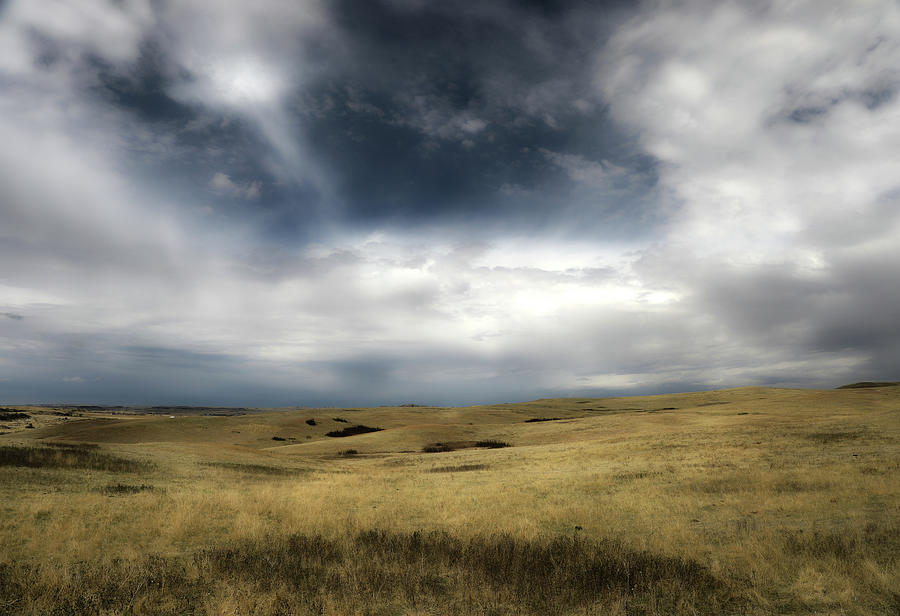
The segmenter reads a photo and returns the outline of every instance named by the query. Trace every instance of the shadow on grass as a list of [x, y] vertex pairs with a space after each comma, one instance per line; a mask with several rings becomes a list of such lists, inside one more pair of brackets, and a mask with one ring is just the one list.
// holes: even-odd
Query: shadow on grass
[[465, 465], [447, 466], [437, 467], [429, 469], [428, 472], [434, 473], [449, 472], [462, 472], [469, 471], [484, 470], [488, 468], [486, 464], [463, 464]]
[[131, 495], [146, 491], [154, 491], [154, 486], [145, 484], [137, 485], [120, 484], [110, 484], [100, 489], [100, 492], [108, 496], [120, 496]]
[[4, 410], [0, 410], [0, 421], [12, 421], [17, 420], [28, 419], [32, 416], [27, 413], [6, 409]]
[[273, 466], [254, 464], [227, 462], [203, 462], [202, 466], [213, 467], [248, 474], [257, 475], [280, 476], [292, 475], [307, 471], [300, 469], [295, 469]]
[[434, 443], [422, 447], [422, 453], [437, 453], [450, 452], [455, 451], [455, 447], [449, 444], [441, 443]]
[[99, 445], [95, 443], [79, 443], [57, 442], [42, 442], [40, 446], [71, 450], [99, 450]]
[[827, 557], [845, 561], [857, 559], [867, 559], [886, 565], [900, 565], [900, 524], [895, 523], [869, 523], [858, 533], [786, 531], [782, 533], [783, 544], [786, 551], [793, 554], [820, 558]]
[[22, 613], [91, 614], [128, 611], [132, 605], [143, 605], [146, 614], [215, 612], [209, 602], [225, 589], [240, 589], [248, 604], [233, 609], [273, 614], [320, 614], [325, 606], [337, 613], [532, 614], [561, 614], [625, 606], [627, 614], [722, 614], [737, 608], [733, 589], [696, 561], [633, 550], [613, 540], [595, 541], [570, 537], [525, 539], [506, 534], [462, 538], [445, 532], [409, 533], [368, 530], [334, 539], [318, 534], [302, 534], [213, 547], [185, 556], [149, 557], [139, 561], [79, 562], [62, 577], [44, 573], [39, 566], [0, 563], [0, 596], [20, 598]]
[[810, 432], [803, 435], [807, 439], [820, 444], [828, 444], [854, 440], [859, 439], [867, 435], [862, 431], [845, 431], [835, 430], [831, 431]]
[[54, 443], [52, 447], [8, 446], [0, 446], [0, 466], [9, 466], [39, 468], [58, 468], [87, 469], [114, 472], [138, 472], [152, 470], [155, 466], [149, 462], [119, 457], [98, 451], [96, 445], [85, 445]]

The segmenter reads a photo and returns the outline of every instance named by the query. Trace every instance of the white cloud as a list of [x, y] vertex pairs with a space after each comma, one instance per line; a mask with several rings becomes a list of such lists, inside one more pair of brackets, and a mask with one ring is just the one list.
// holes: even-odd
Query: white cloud
[[[748, 353], [734, 371], [749, 378], [763, 357], [768, 365], [802, 365], [809, 373], [830, 374], [865, 364], [873, 371], [891, 371], [886, 357], [872, 345], [862, 327], [851, 333], [844, 321], [853, 313], [884, 331], [883, 315], [897, 307], [896, 296], [876, 302], [866, 297], [884, 285], [882, 264], [893, 261], [900, 239], [900, 212], [893, 197], [900, 186], [900, 163], [895, 154], [900, 146], [900, 9], [894, 2], [874, 1], [863, 4], [836, 2], [777, 2], [761, 6], [735, 2], [695, 2], [651, 6], [614, 35], [602, 56], [596, 81], [614, 116], [633, 128], [645, 150], [659, 160], [660, 186], [681, 204], [664, 241], [647, 252], [635, 271], [646, 285], [678, 288], [695, 321], [706, 318]], [[871, 287], [863, 294], [846, 295], [857, 284], [848, 278], [849, 259], [864, 248], [872, 269]], [[823, 348], [855, 358], [848, 364], [828, 354], [814, 355]], [[841, 307], [833, 302], [836, 296], [846, 297]], [[729, 298], [744, 297], [743, 305]]]
[[308, 59], [304, 44], [313, 37], [326, 45], [332, 32], [324, 7], [318, 0], [251, 2], [235, 1], [210, 3], [202, 0], [190, 0], [162, 6], [159, 17], [166, 34], [167, 52], [179, 69], [191, 77], [168, 87], [168, 94], [177, 100], [216, 110], [248, 120], [277, 153], [277, 160], [265, 161], [271, 174], [291, 182], [314, 182], [323, 190], [327, 189], [328, 181], [313, 155], [305, 150], [288, 113], [288, 96], [316, 77], [321, 67]]
[[[692, 3], [686, 8], [674, 5], [644, 14], [613, 38], [604, 56], [605, 67], [598, 81], [615, 115], [636, 128], [646, 149], [663, 162], [662, 181], [685, 205], [679, 227], [671, 234], [704, 254], [729, 253], [740, 259], [790, 255], [799, 243], [816, 242], [807, 235], [821, 217], [850, 218], [868, 214], [881, 196], [898, 186], [898, 164], [890, 153], [900, 146], [900, 124], [893, 121], [900, 110], [895, 96], [872, 108], [866, 107], [873, 95], [900, 88], [900, 38], [896, 35], [900, 12], [893, 2], [871, 2], [863, 12], [855, 5], [832, 2], [826, 11], [821, 2], [777, 3], [758, 11], [743, 3]], [[796, 114], [812, 109], [810, 121], [796, 121]]]
[[[75, 46], [74, 54], [91, 51], [112, 62], [125, 62], [135, 59], [143, 31], [153, 24], [154, 18], [150, 2], [145, 0], [126, 0], [114, 3], [98, 2], [94, 0], [49, 0], [39, 3], [20, 1], [11, 1], [4, 9], [3, 26], [6, 35], [16, 38], [26, 38], [30, 35], [49, 37], [59, 44]], [[15, 58], [19, 71], [27, 69], [30, 54], [24, 53], [20, 46], [5, 60], [0, 60], [0, 68], [11, 69]], [[21, 40], [19, 44], [28, 44], [28, 40]]]
[[545, 149], [540, 149], [541, 153], [550, 161], [565, 171], [572, 180], [590, 187], [598, 188], [609, 187], [611, 180], [625, 176], [625, 170], [605, 160], [597, 162], [586, 159], [579, 155], [558, 153]]

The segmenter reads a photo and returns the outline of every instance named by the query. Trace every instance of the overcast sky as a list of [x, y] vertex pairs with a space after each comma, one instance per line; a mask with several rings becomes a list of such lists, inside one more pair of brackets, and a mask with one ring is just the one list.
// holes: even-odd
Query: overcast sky
[[0, 402], [265, 405], [464, 404], [537, 398], [694, 390], [758, 384], [819, 387], [900, 377], [900, 6], [893, 0], [579, 2], [375, 0], [0, 0]]

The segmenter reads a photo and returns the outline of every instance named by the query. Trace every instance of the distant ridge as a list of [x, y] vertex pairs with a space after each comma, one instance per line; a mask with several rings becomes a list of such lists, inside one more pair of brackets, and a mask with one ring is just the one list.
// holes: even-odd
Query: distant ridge
[[868, 388], [900, 386], [900, 382], [870, 382], [864, 381], [845, 385], [837, 387], [836, 389], [845, 389]]

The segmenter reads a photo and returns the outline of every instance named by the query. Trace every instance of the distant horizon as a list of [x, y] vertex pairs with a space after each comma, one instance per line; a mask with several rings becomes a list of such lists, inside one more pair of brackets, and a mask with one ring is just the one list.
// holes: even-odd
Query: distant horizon
[[898, 386], [900, 382], [863, 381], [839, 385], [810, 387], [798, 385], [764, 385], [760, 384], [738, 385], [717, 388], [673, 390], [624, 394], [612, 392], [598, 395], [575, 395], [541, 396], [533, 398], [478, 402], [461, 404], [447, 403], [435, 403], [424, 401], [409, 400], [405, 402], [372, 404], [364, 402], [337, 404], [287, 404], [275, 405], [233, 404], [135, 403], [113, 402], [109, 403], [89, 402], [0, 402], [0, 406], [83, 407], [112, 408], [175, 409], [179, 408], [204, 409], [293, 409], [343, 408], [354, 406], [362, 408], [397, 407], [406, 406], [444, 408], [517, 404], [542, 400], [587, 398], [592, 399], [661, 396], [721, 391], [750, 388], [813, 390], [829, 390], [862, 386], [859, 388]]
[[821, 387], [900, 375], [900, 121], [900, 5], [896, 2], [674, 0], [670, 2], [323, 0], [63, 2], [50, 11], [28, 0], [0, 1], [0, 398], [140, 404], [164, 402], [284, 406], [420, 400], [457, 406], [491, 400], [700, 391], [742, 385]]

